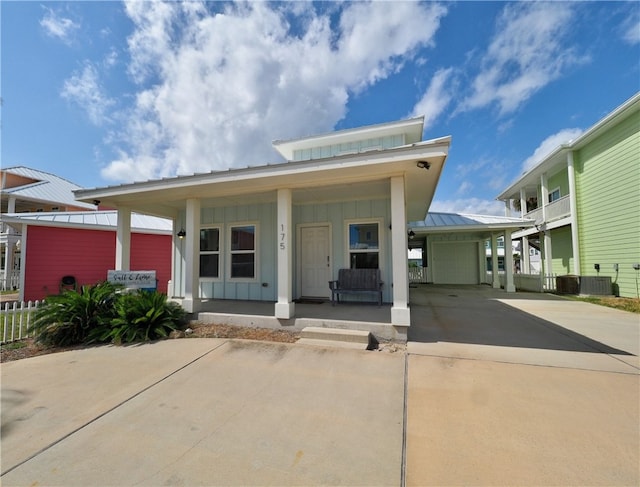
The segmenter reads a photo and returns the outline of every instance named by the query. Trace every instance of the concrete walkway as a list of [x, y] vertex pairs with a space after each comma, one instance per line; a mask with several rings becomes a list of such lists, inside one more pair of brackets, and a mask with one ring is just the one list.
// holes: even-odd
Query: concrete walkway
[[520, 293], [509, 295], [484, 286], [412, 288], [412, 325], [406, 354], [220, 339], [181, 339], [128, 347], [101, 347], [49, 355], [2, 364], [2, 485], [348, 485], [357, 486], [524, 485], [640, 485], [640, 381], [638, 357], [640, 323], [639, 316], [543, 295]]

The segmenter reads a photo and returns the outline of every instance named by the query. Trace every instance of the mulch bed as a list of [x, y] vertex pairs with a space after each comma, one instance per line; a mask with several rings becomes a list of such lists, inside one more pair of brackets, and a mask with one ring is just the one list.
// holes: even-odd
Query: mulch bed
[[[231, 338], [290, 343], [295, 343], [299, 337], [299, 332], [261, 328], [253, 328], [221, 324], [190, 323], [191, 333], [185, 335], [186, 337], [207, 338]], [[79, 349], [88, 348], [96, 345], [81, 345], [66, 347], [47, 347], [36, 343], [31, 338], [0, 346], [0, 363], [38, 356], [47, 354]]]

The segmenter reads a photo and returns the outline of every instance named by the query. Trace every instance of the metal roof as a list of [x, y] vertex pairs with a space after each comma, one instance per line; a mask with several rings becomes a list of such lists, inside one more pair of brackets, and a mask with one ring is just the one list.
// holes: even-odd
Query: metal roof
[[[53, 212], [13, 213], [3, 215], [3, 222], [17, 224], [25, 223], [31, 225], [108, 230], [114, 230], [117, 226], [117, 211], [113, 210], [93, 211]], [[173, 222], [167, 219], [135, 213], [131, 213], [131, 227], [133, 232], [142, 233], [172, 234], [173, 229]]]
[[416, 232], [429, 233], [447, 231], [470, 231], [513, 228], [518, 228], [529, 227], [535, 225], [534, 220], [524, 220], [518, 217], [509, 217], [486, 215], [480, 215], [456, 213], [433, 212], [429, 212], [424, 221], [410, 222], [409, 227]]
[[[409, 219], [422, 218], [430, 204], [447, 157], [452, 137], [442, 137], [408, 145], [370, 152], [335, 156], [326, 158], [236, 169], [153, 180], [75, 191], [76, 199], [87, 201], [100, 200], [104, 206], [113, 208], [126, 207], [138, 212], [171, 218], [186, 207], [186, 200], [197, 197], [208, 207], [225, 206], [250, 201], [255, 204], [275, 201], [277, 189], [288, 186], [294, 193], [295, 201], [305, 203], [319, 201], [313, 194], [322, 191], [321, 199], [331, 198], [335, 199], [352, 198], [354, 185], [387, 181], [389, 177], [405, 173], [406, 212]], [[425, 170], [416, 164], [419, 160], [428, 160], [431, 170]], [[385, 183], [384, 198], [389, 195], [389, 185]]]
[[82, 189], [82, 187], [58, 176], [45, 172], [21, 166], [2, 169], [3, 172], [35, 180], [36, 182], [29, 184], [3, 189], [2, 192], [7, 195], [11, 195], [21, 199], [59, 204], [65, 206], [70, 206], [91, 209], [95, 209], [95, 205], [76, 200], [73, 193], [74, 190]]

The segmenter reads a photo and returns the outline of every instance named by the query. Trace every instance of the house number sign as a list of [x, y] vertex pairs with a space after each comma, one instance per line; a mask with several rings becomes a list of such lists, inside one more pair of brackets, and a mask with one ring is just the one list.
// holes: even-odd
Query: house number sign
[[286, 235], [285, 228], [284, 224], [281, 224], [280, 241], [279, 246], [281, 250], [285, 250], [286, 249], [285, 238], [286, 240]]

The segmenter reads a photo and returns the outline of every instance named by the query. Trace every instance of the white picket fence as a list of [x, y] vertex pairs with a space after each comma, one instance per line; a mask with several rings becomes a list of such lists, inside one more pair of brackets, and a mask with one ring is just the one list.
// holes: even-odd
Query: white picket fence
[[427, 281], [426, 269], [422, 267], [408, 267], [409, 281], [411, 283], [426, 283]]
[[[538, 292], [556, 292], [556, 274], [547, 275], [545, 274], [528, 274], [516, 273], [513, 274], [514, 284], [517, 290], [521, 291]], [[504, 271], [499, 271], [499, 279], [501, 287], [505, 288], [506, 278]], [[491, 284], [492, 280], [492, 273], [487, 271], [485, 283]]]
[[20, 302], [4, 303], [0, 308], [0, 327], [2, 331], [1, 338], [3, 344], [14, 342], [28, 337], [28, 329], [32, 320], [32, 316], [36, 309], [45, 301], [26, 302]]

